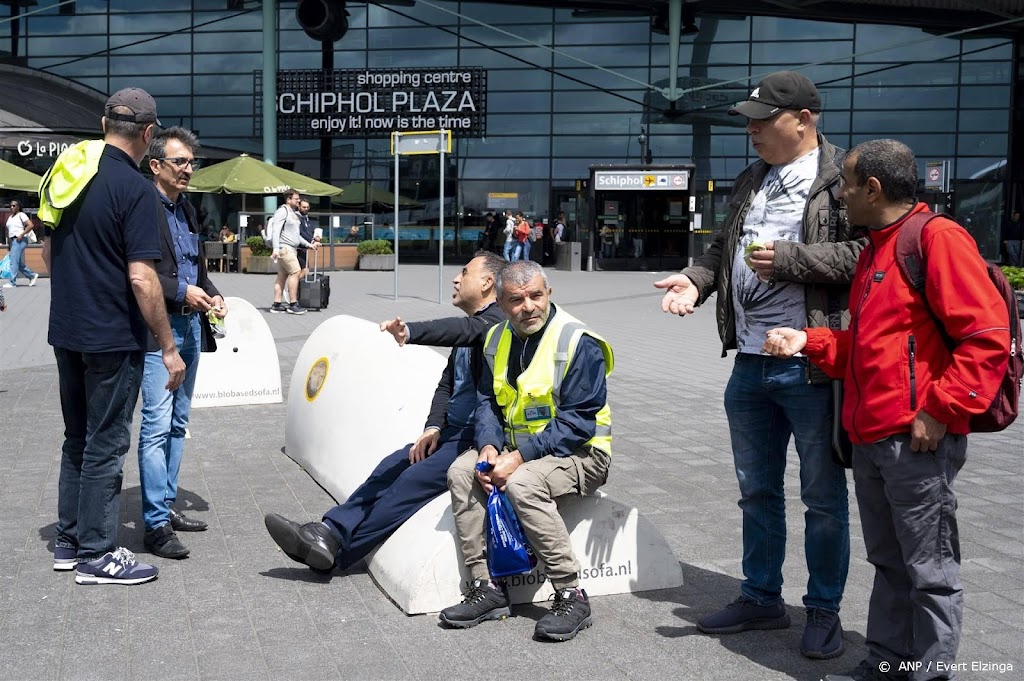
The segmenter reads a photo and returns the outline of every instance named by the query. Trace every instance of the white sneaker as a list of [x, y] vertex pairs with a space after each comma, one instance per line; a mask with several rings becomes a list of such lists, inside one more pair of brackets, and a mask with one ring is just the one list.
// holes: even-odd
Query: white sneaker
[[39, 273], [35, 273], [31, 278], [29, 284], [30, 287], [34, 286], [39, 277]]
[[3, 283], [3, 288], [15, 288], [16, 286], [15, 284], [9, 283], [5, 283], [4, 285]]

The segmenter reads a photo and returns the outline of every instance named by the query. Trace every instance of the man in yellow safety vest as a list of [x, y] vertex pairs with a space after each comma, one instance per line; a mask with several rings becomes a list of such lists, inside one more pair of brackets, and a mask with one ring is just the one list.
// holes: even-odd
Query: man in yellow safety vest
[[[550, 302], [551, 291], [541, 265], [525, 259], [503, 267], [497, 278], [498, 301], [509, 321], [493, 326], [485, 342], [485, 366], [480, 379], [474, 449], [462, 454], [447, 471], [460, 550], [472, 580], [463, 602], [441, 611], [440, 620], [449, 627], [468, 628], [490, 619], [502, 619], [510, 614], [506, 586], [490, 575], [485, 555], [487, 493], [495, 486], [506, 493], [535, 554], [542, 561], [556, 594], [552, 609], [536, 624], [535, 636], [556, 641], [572, 640], [581, 629], [591, 626], [591, 608], [586, 592], [579, 587], [580, 565], [572, 549], [569, 533], [557, 509], [555, 498], [569, 494], [591, 494], [606, 481], [611, 457], [611, 418], [607, 398], [606, 378], [614, 368], [611, 345], [581, 322]], [[492, 468], [488, 473], [477, 472], [477, 464], [485, 462]]]

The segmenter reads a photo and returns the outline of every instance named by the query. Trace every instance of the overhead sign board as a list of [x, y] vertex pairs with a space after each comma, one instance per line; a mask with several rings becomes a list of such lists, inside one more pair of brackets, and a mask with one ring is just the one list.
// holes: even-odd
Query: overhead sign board
[[[486, 135], [486, 112], [487, 70], [477, 67], [416, 67], [412, 68], [378, 69], [285, 70], [277, 72], [277, 118], [278, 136], [282, 139], [300, 139], [346, 137], [385, 138], [395, 131], [416, 131], [450, 129], [461, 137], [482, 137]], [[256, 73], [256, 100], [262, 97], [261, 74]]]
[[492, 192], [487, 194], [487, 208], [497, 210], [517, 210], [519, 207], [519, 197], [518, 193], [504, 192]]
[[452, 141], [451, 130], [433, 130], [420, 132], [394, 132], [391, 137], [391, 153], [401, 155], [438, 154], [442, 152], [450, 154], [452, 150]]
[[685, 169], [671, 170], [660, 169], [649, 171], [594, 171], [594, 188], [598, 191], [631, 190], [666, 191], [674, 191], [687, 190], [689, 186], [689, 171]]

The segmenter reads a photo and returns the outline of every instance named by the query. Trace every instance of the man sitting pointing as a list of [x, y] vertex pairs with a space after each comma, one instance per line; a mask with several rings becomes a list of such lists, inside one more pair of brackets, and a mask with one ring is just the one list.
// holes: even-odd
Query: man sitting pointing
[[[485, 363], [479, 383], [474, 448], [461, 455], [448, 470], [448, 482], [461, 554], [473, 580], [462, 603], [442, 610], [440, 620], [450, 627], [465, 628], [509, 615], [509, 599], [505, 585], [490, 577], [485, 554], [487, 493], [495, 486], [506, 493], [535, 554], [544, 564], [556, 596], [551, 610], [535, 626], [536, 637], [559, 641], [571, 639], [582, 629], [591, 626], [591, 609], [586, 592], [579, 587], [580, 564], [573, 552], [567, 528], [559, 513], [554, 499], [569, 494], [591, 494], [607, 480], [611, 451], [611, 416], [607, 400], [606, 379], [614, 364], [610, 345], [577, 319], [548, 301], [551, 291], [541, 265], [531, 261], [519, 261], [502, 268], [497, 279], [498, 302], [509, 320], [490, 329], [485, 344]], [[488, 474], [476, 473], [475, 465], [483, 460], [494, 466]]]

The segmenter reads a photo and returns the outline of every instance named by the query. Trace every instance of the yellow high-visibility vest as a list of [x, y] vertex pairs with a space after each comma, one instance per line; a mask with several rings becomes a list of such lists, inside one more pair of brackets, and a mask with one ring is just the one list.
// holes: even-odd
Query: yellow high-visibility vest
[[40, 201], [38, 216], [44, 225], [54, 228], [58, 226], [64, 209], [71, 205], [79, 196], [96, 174], [106, 144], [104, 140], [85, 140], [69, 147], [60, 154], [54, 164], [42, 178], [39, 189]]
[[[543, 430], [557, 414], [560, 398], [560, 388], [581, 338], [586, 334], [597, 341], [604, 355], [606, 377], [611, 374], [614, 364], [612, 348], [605, 339], [588, 328], [585, 324], [552, 303], [553, 317], [544, 331], [531, 362], [518, 377], [514, 386], [507, 379], [508, 361], [513, 331], [509, 321], [496, 325], [489, 330], [485, 343], [485, 358], [493, 373], [493, 392], [504, 416], [506, 444], [515, 449]], [[585, 443], [611, 455], [611, 411], [607, 401], [597, 414], [595, 435]]]

